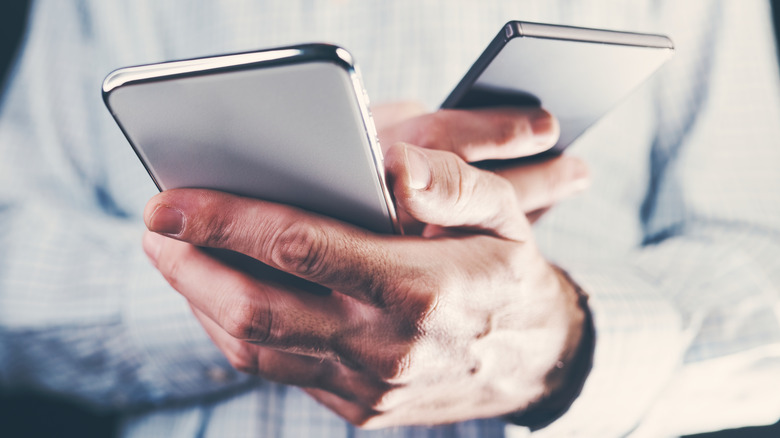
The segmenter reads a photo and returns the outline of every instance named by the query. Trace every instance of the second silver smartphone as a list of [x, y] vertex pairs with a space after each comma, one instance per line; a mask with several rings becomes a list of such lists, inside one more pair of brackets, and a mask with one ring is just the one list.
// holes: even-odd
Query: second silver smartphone
[[443, 103], [442, 108], [472, 108], [498, 106], [542, 106], [560, 121], [560, 139], [549, 153], [560, 153], [588, 128], [653, 74], [674, 53], [673, 42], [665, 35], [646, 34], [516, 21], [511, 21], [505, 25]]
[[103, 83], [103, 97], [108, 108], [160, 190], [176, 188], [206, 188], [288, 204], [339, 219], [378, 233], [400, 232], [395, 210], [385, 181], [382, 157], [364, 89], [349, 52], [339, 47], [322, 44], [310, 44], [262, 51], [125, 68], [112, 72]]

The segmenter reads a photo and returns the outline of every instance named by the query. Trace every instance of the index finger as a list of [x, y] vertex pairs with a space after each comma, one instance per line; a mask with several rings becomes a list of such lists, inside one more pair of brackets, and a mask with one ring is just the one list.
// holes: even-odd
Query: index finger
[[430, 149], [452, 151], [466, 161], [473, 162], [491, 159], [509, 159], [535, 155], [553, 147], [558, 139], [560, 131], [558, 121], [548, 112], [540, 108], [503, 107], [468, 110], [443, 110], [411, 118], [380, 130], [380, 139], [383, 144], [390, 145], [399, 142], [404, 142]]
[[158, 194], [148, 204], [144, 216], [149, 230], [199, 246], [230, 249], [244, 254], [282, 271], [375, 304], [385, 304], [382, 287], [413, 276], [427, 263], [426, 259], [407, 247], [410, 238], [375, 235], [333, 219], [284, 205], [207, 190], [195, 189], [174, 189]]

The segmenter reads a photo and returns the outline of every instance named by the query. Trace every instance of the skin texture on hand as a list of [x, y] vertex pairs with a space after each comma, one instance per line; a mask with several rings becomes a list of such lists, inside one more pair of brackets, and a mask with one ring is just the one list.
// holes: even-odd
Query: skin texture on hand
[[[540, 165], [527, 173], [516, 170], [515, 180], [470, 166], [463, 160], [529, 155], [554, 144], [557, 125], [549, 115], [508, 109], [479, 112], [444, 111], [433, 115], [399, 115], [380, 126], [386, 141], [404, 140], [422, 143], [422, 147], [399, 141], [386, 151], [387, 173], [398, 207], [419, 227], [416, 235], [395, 236], [377, 235], [332, 219], [282, 205], [205, 190], [170, 190], [151, 199], [144, 214], [149, 230], [144, 239], [145, 252], [173, 287], [185, 296], [206, 330], [237, 370], [305, 388], [309, 394], [352, 423], [372, 428], [407, 424], [439, 424], [518, 411], [534, 403], [561, 385], [559, 365], [570, 360], [580, 341], [584, 314], [569, 280], [543, 258], [535, 246], [526, 213], [550, 207], [567, 189], [549, 186], [585, 180], [576, 164]], [[326, 294], [314, 294], [305, 284], [268, 279], [238, 271], [207, 255], [199, 247], [222, 248], [245, 254], [271, 267], [331, 290]], [[535, 133], [533, 119], [548, 118], [537, 124], [542, 131]]]
[[[530, 109], [514, 108], [469, 110], [441, 110], [430, 114], [420, 103], [404, 101], [382, 105], [373, 109], [374, 117], [385, 154], [389, 147], [399, 142], [409, 143], [430, 149], [448, 150], [467, 162], [486, 160], [510, 159], [529, 156], [546, 150], [553, 146], [558, 139], [559, 129], [557, 120], [544, 110], [535, 108]], [[520, 165], [502, 166], [493, 170], [511, 183], [515, 189], [520, 207], [526, 214], [530, 222], [534, 222], [555, 203], [588, 188], [590, 180], [587, 165], [577, 157], [564, 155], [539, 161], [529, 161]]]

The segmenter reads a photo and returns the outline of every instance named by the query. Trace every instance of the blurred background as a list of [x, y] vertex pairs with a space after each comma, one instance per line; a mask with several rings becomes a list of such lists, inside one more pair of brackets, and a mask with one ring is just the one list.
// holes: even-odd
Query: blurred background
[[[55, 437], [110, 437], [115, 436], [117, 417], [114, 413], [98, 413], [92, 412], [70, 401], [46, 395], [30, 393], [10, 393], [4, 388], [0, 387], [0, 437], [38, 437], [42, 438]], [[19, 44], [23, 40], [30, 1], [22, 0], [7, 0], [0, 3], [0, 76], [1, 92], [5, 90], [6, 78], [16, 56]], [[734, 438], [738, 437], [759, 438], [780, 437], [780, 421], [773, 426], [763, 427], [753, 427], [692, 436], [689, 438]], [[770, 0], [772, 4], [773, 17], [775, 24], [775, 35], [780, 43], [780, 0]]]

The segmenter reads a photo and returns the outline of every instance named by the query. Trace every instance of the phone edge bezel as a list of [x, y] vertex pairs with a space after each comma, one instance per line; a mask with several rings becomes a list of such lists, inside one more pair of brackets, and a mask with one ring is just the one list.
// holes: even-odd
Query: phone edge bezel
[[180, 60], [126, 67], [114, 70], [107, 75], [102, 84], [101, 91], [104, 104], [146, 171], [159, 191], [163, 190], [143, 154], [131, 139], [122, 123], [116, 116], [110, 104], [110, 94], [121, 87], [150, 82], [169, 80], [201, 75], [268, 67], [305, 62], [331, 62], [344, 69], [352, 85], [353, 95], [360, 111], [373, 162], [384, 201], [391, 228], [395, 234], [403, 234], [403, 229], [399, 220], [393, 196], [389, 189], [386, 179], [382, 151], [370, 109], [368, 97], [353, 57], [349, 51], [339, 46], [321, 43], [310, 43], [262, 50]]
[[463, 77], [440, 105], [440, 109], [456, 109], [460, 101], [490, 64], [494, 58], [511, 39], [522, 37], [535, 38], [635, 46], [674, 51], [674, 45], [671, 39], [664, 35], [629, 32], [530, 22], [514, 20], [506, 23], [472, 65]]

